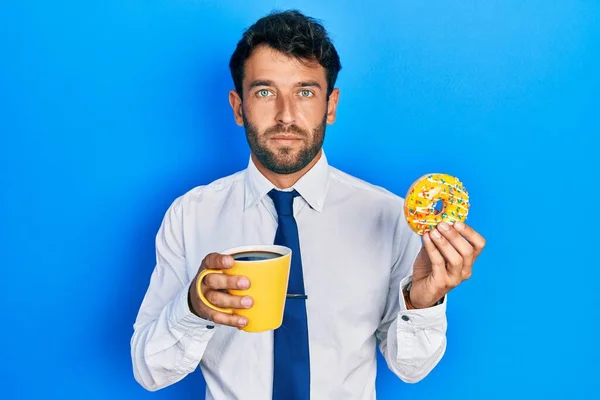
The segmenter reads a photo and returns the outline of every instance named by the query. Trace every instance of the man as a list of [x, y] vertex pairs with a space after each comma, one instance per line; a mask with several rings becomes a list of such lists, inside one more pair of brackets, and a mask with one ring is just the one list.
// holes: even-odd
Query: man
[[[446, 293], [471, 275], [472, 265], [484, 246], [484, 238], [466, 224], [441, 225], [422, 239], [410, 230], [403, 217], [403, 199], [329, 166], [322, 148], [326, 125], [335, 121], [340, 89], [333, 87], [341, 67], [338, 55], [323, 26], [297, 11], [270, 14], [257, 22], [244, 33], [229, 64], [235, 86], [228, 96], [237, 125], [244, 126], [252, 155], [247, 169], [191, 191], [176, 199], [168, 210], [156, 238], [156, 266], [136, 321], [130, 348], [136, 380], [148, 390], [156, 390], [175, 383], [200, 366], [207, 384], [206, 399], [375, 399], [377, 343], [391, 370], [405, 382], [417, 382], [426, 376], [440, 360], [446, 348]], [[249, 322], [243, 317], [215, 312], [200, 301], [196, 289], [196, 275], [205, 268], [224, 269], [232, 266], [232, 258], [217, 253], [228, 248], [251, 244], [272, 244], [276, 242], [301, 249], [292, 262], [290, 285], [299, 286], [306, 298], [287, 300], [282, 327], [270, 332], [250, 333], [239, 330]], [[240, 309], [252, 306], [252, 297], [227, 295], [225, 289], [248, 288], [252, 283], [246, 277], [211, 274], [200, 284], [205, 297], [214, 305]], [[289, 211], [285, 216], [280, 204], [287, 200]], [[292, 232], [284, 241], [279, 233]]]

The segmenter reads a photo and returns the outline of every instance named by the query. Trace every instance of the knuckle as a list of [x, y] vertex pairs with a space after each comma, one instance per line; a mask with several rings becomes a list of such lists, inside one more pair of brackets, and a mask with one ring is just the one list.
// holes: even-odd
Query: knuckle
[[444, 290], [447, 291], [453, 288], [452, 280], [450, 278], [448, 279], [447, 279], [444, 285]]
[[219, 301], [220, 294], [219, 292], [214, 290], [209, 290], [205, 295], [206, 298], [211, 304], [216, 305]]
[[232, 296], [226, 293], [222, 293], [221, 301], [222, 307], [235, 307], [232, 300]]
[[231, 326], [235, 326], [238, 318], [237, 316], [221, 313], [217, 313], [218, 315], [219, 320], [219, 324]]
[[206, 255], [202, 260], [200, 268], [200, 271], [204, 270], [208, 268], [210, 263], [209, 258], [210, 260], [210, 255]]
[[222, 276], [218, 274], [211, 274], [206, 278], [210, 279], [206, 285], [214, 289], [222, 289]]
[[212, 288], [214, 285], [214, 278], [215, 278], [213, 274], [208, 275], [204, 276], [203, 281], [202, 283], [207, 286]]
[[451, 289], [457, 286], [459, 282], [459, 278], [455, 277], [457, 276], [449, 275], [446, 281], [446, 289]]
[[214, 312], [212, 315], [212, 321], [218, 324], [225, 325], [227, 325], [228, 318], [228, 315], [218, 312]]
[[460, 256], [456, 256], [450, 261], [450, 265], [453, 267], [458, 268], [462, 266], [464, 261], [462, 257]]
[[455, 228], [451, 227], [449, 231], [447, 231], [446, 235], [453, 239], [458, 238], [461, 236], [457, 230]]
[[218, 253], [212, 252], [214, 253], [209, 253], [205, 258], [205, 264], [207, 268], [215, 268], [219, 255]]
[[453, 287], [459, 286], [462, 281], [463, 281], [462, 276], [463, 278], [463, 273], [462, 271], [458, 273], [453, 277]]

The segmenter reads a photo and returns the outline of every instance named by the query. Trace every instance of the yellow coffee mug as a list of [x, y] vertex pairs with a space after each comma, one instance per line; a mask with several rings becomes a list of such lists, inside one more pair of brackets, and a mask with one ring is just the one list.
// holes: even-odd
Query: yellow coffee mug
[[228, 314], [234, 314], [233, 309], [217, 307], [209, 302], [202, 293], [201, 284], [205, 276], [212, 274], [238, 275], [247, 277], [250, 281], [250, 288], [244, 290], [230, 289], [226, 291], [232, 295], [243, 296], [247, 295], [252, 297], [254, 301], [253, 307], [246, 309], [236, 309], [235, 314], [246, 317], [249, 323], [242, 330], [249, 332], [259, 332], [273, 330], [279, 327], [282, 323], [287, 291], [292, 252], [288, 247], [276, 245], [253, 245], [233, 248], [220, 253], [230, 255], [234, 258], [234, 265], [228, 269], [206, 269], [199, 274], [196, 289], [202, 302], [211, 309]]

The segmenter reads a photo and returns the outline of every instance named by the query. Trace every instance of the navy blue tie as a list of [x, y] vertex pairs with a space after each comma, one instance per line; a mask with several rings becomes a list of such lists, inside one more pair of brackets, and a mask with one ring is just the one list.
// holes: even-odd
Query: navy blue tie
[[290, 275], [288, 285], [288, 291], [282, 325], [274, 331], [274, 365], [273, 388], [273, 400], [308, 400], [310, 395], [310, 373], [308, 333], [304, 284], [298, 232], [297, 225], [293, 215], [293, 201], [295, 197], [300, 195], [295, 191], [285, 192], [273, 189], [269, 193], [277, 211], [278, 223], [274, 244], [289, 247], [292, 251]]

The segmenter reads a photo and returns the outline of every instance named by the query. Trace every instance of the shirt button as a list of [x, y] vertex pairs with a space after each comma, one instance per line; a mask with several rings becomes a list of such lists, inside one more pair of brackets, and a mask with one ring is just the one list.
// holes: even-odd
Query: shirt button
[[207, 325], [206, 328], [209, 329], [214, 329], [214, 325]]
[[402, 315], [402, 320], [407, 321], [409, 321], [410, 318], [406, 315]]

